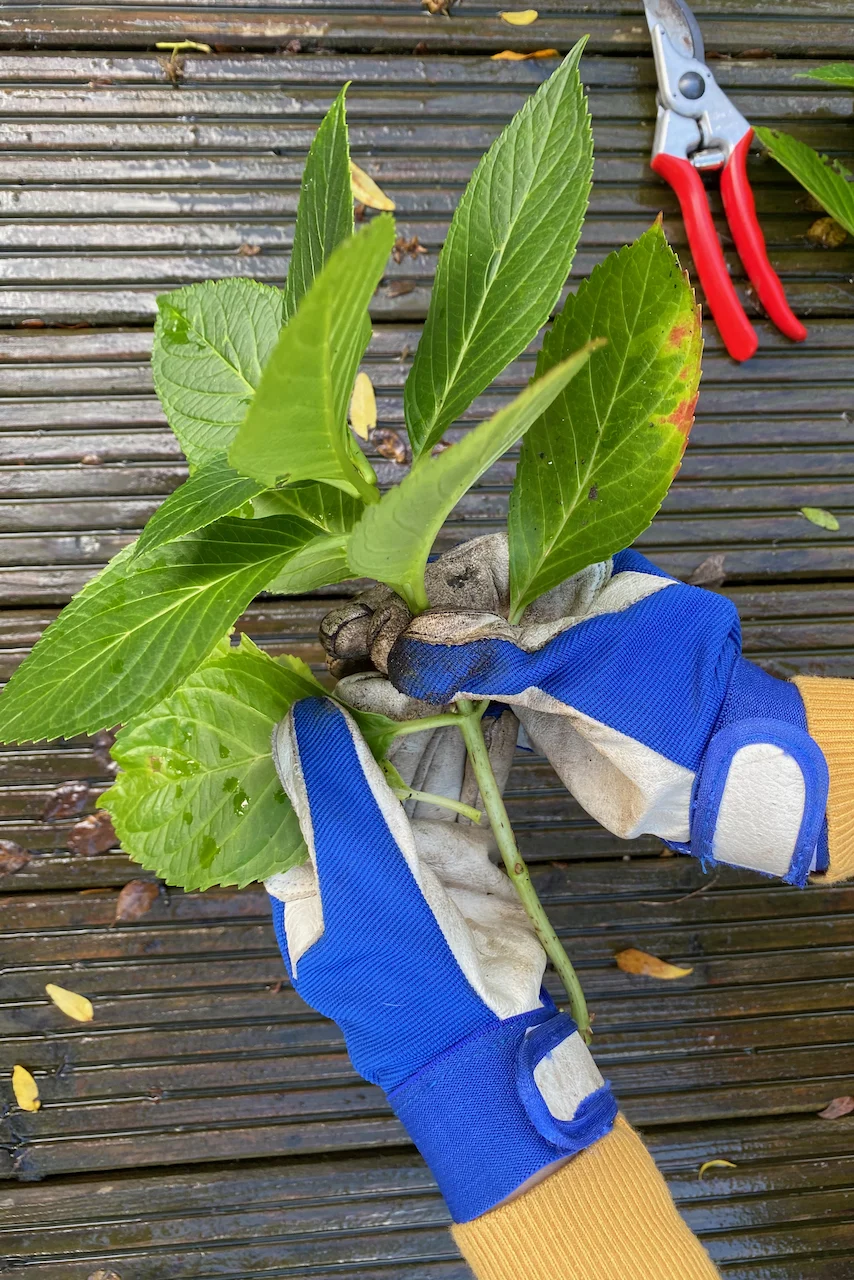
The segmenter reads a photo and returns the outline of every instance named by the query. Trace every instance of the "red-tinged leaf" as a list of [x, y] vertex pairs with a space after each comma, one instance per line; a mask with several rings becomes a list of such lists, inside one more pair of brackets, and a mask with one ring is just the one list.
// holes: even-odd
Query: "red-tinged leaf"
[[554, 399], [523, 441], [509, 511], [511, 621], [519, 621], [528, 604], [573, 574], [631, 544], [654, 518], [679, 467], [693, 419], [699, 381], [702, 344], [699, 310], [690, 285], [657, 223], [634, 243], [608, 256], [568, 300], [544, 341], [537, 363], [537, 377], [592, 337], [606, 342], [579, 379]]
[[146, 914], [151, 908], [159, 895], [159, 886], [157, 882], [136, 879], [125, 885], [118, 896], [114, 918], [114, 923], [127, 923], [135, 920]]
[[854, 1112], [854, 1097], [845, 1095], [834, 1098], [821, 1112], [817, 1113], [819, 1117], [828, 1120], [835, 1120], [841, 1118]]

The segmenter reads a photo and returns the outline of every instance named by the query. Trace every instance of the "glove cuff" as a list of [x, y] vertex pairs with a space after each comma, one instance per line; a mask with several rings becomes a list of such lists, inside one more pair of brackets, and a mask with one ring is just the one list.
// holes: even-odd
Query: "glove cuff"
[[820, 865], [826, 846], [826, 813], [829, 778], [824, 754], [808, 731], [803, 701], [795, 685], [773, 678], [743, 659], [737, 660], [716, 728], [710, 739], [693, 785], [690, 852], [707, 864], [724, 863], [758, 871], [803, 886], [812, 867]]
[[[494, 1207], [545, 1166], [578, 1153], [611, 1130], [618, 1110], [609, 1085], [603, 1081], [570, 1016], [557, 1012], [549, 1000], [548, 1007], [504, 1020], [459, 1042], [388, 1094], [389, 1101], [432, 1171], [455, 1222], [467, 1222]], [[554, 1087], [563, 1079], [569, 1087]]]

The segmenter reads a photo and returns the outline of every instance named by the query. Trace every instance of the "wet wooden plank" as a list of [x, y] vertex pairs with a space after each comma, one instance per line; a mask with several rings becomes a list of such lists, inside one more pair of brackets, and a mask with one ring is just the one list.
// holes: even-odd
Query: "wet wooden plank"
[[[249, 889], [242, 893], [162, 894], [146, 918], [114, 928], [115, 893], [17, 895], [4, 904], [2, 945], [16, 998], [0, 1012], [0, 1063], [24, 1060], [39, 1080], [44, 1106], [35, 1116], [12, 1111], [6, 1118], [7, 1175], [28, 1178], [74, 1171], [221, 1158], [238, 1149], [243, 1156], [319, 1152], [400, 1142], [403, 1136], [378, 1091], [360, 1082], [348, 1063], [338, 1030], [308, 1010], [288, 988], [277, 990], [282, 968], [269, 930], [265, 894]], [[645, 1124], [716, 1122], [819, 1110], [828, 1098], [852, 1089], [850, 1049], [854, 888], [797, 891], [726, 871], [710, 884], [696, 863], [680, 857], [630, 866], [622, 884], [618, 867], [546, 865], [533, 871], [554, 923], [570, 948], [596, 1012], [597, 1060], [612, 1079], [630, 1118]], [[623, 974], [614, 966], [613, 952], [630, 944], [694, 965], [690, 977], [664, 986]], [[86, 1027], [68, 1023], [42, 993], [46, 979], [81, 990], [93, 1000], [96, 1020]], [[804, 983], [804, 991], [791, 1004], [787, 989]], [[686, 900], [683, 896], [706, 883], [704, 892]]]
[[[592, 50], [629, 55], [648, 52], [648, 31], [635, 6], [617, 4], [601, 15], [584, 4], [543, 12], [535, 34], [526, 29], [512, 30], [495, 17], [495, 9], [467, 4], [449, 23], [440, 16], [387, 10], [379, 13], [363, 2], [330, 7], [317, 0], [314, 4], [279, 6], [255, 3], [224, 8], [196, 4], [183, 7], [180, 15], [165, 4], [144, 6], [68, 5], [41, 6], [34, 12], [26, 6], [10, 4], [0, 13], [0, 44], [13, 47], [23, 41], [36, 48], [144, 48], [161, 39], [189, 39], [241, 48], [271, 48], [297, 39], [307, 52], [315, 48], [391, 50], [408, 53], [419, 44], [419, 53], [492, 52], [511, 46], [521, 50], [549, 47], [567, 48], [583, 34], [590, 34]], [[768, 22], [764, 3], [740, 3], [695, 7], [703, 27], [707, 53], [736, 54], [758, 49], [765, 53], [828, 57], [842, 56], [854, 48], [846, 3], [833, 7], [816, 0], [789, 16], [775, 9], [776, 22]]]
[[[326, 1233], [324, 1266], [345, 1269], [357, 1266], [359, 1275], [426, 1280], [462, 1280], [467, 1273], [452, 1258], [448, 1237], [441, 1234], [446, 1212], [423, 1165], [408, 1151], [376, 1154], [369, 1162], [346, 1157], [336, 1161], [258, 1162], [197, 1173], [164, 1170], [153, 1176], [144, 1173], [11, 1188], [4, 1194], [9, 1276], [47, 1280], [60, 1269], [71, 1280], [84, 1280], [96, 1266], [116, 1268], [132, 1258], [134, 1280], [159, 1280], [165, 1264], [174, 1280], [212, 1274], [261, 1274], [266, 1267], [298, 1266], [317, 1242], [318, 1227]], [[778, 1274], [773, 1259], [784, 1250], [797, 1256], [810, 1236], [809, 1217], [820, 1218], [827, 1250], [845, 1247], [850, 1206], [851, 1158], [839, 1129], [806, 1118], [735, 1124], [726, 1133], [713, 1126], [694, 1125], [683, 1131], [649, 1130], [646, 1135], [687, 1219], [716, 1259], [724, 1263], [727, 1280], [752, 1280]], [[695, 1170], [711, 1151], [730, 1153], [740, 1166], [699, 1183]], [[845, 1275], [816, 1269], [811, 1261], [809, 1278]], [[77, 1226], [82, 1220], [90, 1225], [84, 1239]]]

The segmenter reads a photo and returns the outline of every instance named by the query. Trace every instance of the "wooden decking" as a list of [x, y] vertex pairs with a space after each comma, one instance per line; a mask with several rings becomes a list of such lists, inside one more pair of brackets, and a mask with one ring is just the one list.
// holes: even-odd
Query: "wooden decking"
[[[7, 6], [0, 9], [0, 422], [0, 676], [5, 679], [61, 604], [135, 532], [186, 471], [154, 397], [147, 362], [155, 295], [182, 282], [236, 274], [283, 280], [304, 151], [332, 92], [348, 78], [354, 155], [396, 199], [401, 234], [418, 235], [430, 254], [392, 266], [376, 298], [372, 361], [382, 423], [401, 427], [403, 383], [450, 213], [478, 156], [550, 65], [489, 61], [499, 48], [566, 47], [590, 31], [585, 70], [596, 134], [596, 184], [574, 279], [664, 211], [666, 231], [690, 267], [673, 198], [646, 167], [654, 116], [654, 79], [640, 3], [553, 3], [530, 29], [509, 28], [483, 0], [463, 0], [451, 19], [423, 16], [417, 3], [271, 3]], [[379, 1093], [354, 1076], [336, 1030], [304, 1007], [286, 985], [261, 892], [162, 893], [149, 913], [132, 924], [112, 925], [118, 889], [139, 872], [117, 850], [88, 858], [66, 850], [73, 817], [45, 818], [56, 787], [72, 779], [88, 782], [87, 813], [110, 778], [102, 742], [0, 751], [0, 835], [34, 852], [25, 868], [0, 879], [0, 1098], [0, 1275], [16, 1280], [85, 1280], [101, 1268], [128, 1280], [266, 1279], [465, 1280], [436, 1190]], [[854, 1118], [826, 1122], [815, 1115], [832, 1097], [854, 1093], [854, 887], [798, 891], [734, 872], [707, 878], [691, 859], [663, 856], [654, 839], [621, 845], [574, 807], [542, 761], [521, 756], [510, 782], [510, 810], [542, 893], [580, 969], [595, 1015], [595, 1051], [631, 1119], [642, 1127], [685, 1213], [731, 1280], [847, 1280], [854, 1277]], [[693, 442], [664, 511], [640, 545], [683, 578], [713, 553], [725, 555], [726, 589], [743, 612], [746, 651], [772, 672], [854, 675], [854, 246], [822, 250], [805, 236], [817, 212], [777, 167], [757, 154], [750, 169], [771, 255], [811, 336], [796, 349], [760, 321], [761, 352], [744, 368], [727, 361], [711, 328]], [[777, 124], [840, 158], [854, 155], [853, 95], [795, 78], [812, 64], [854, 55], [852, 0], [713, 0], [695, 6], [719, 80], [751, 121]], [[258, 601], [242, 624], [259, 643], [321, 662], [315, 631], [328, 600]], [[465, 501], [444, 534], [445, 546], [503, 521], [513, 460], [503, 461]], [[689, 978], [668, 985], [620, 974], [611, 956], [630, 944], [694, 966]], [[93, 1024], [70, 1024], [43, 996], [47, 980], [84, 992], [96, 1005]], [[36, 1074], [44, 1106], [30, 1115], [13, 1105], [7, 1070], [20, 1060]], [[188, 37], [217, 47], [212, 56], [186, 55], [176, 75], [153, 49], [155, 40]], [[466, 416], [477, 421], [527, 378], [529, 353]], [[838, 534], [815, 528], [797, 512], [802, 505], [828, 507], [841, 518]], [[697, 1178], [700, 1163], [717, 1157], [737, 1164]], [[734, 259], [732, 272], [749, 309], [756, 308]]]

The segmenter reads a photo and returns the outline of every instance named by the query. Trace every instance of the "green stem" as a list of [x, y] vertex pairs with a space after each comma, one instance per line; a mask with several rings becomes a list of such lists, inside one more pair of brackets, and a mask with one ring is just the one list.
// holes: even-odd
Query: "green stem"
[[423, 581], [423, 575], [421, 581], [414, 583], [403, 583], [395, 585], [394, 589], [403, 597], [412, 615], [417, 616], [430, 607]]
[[394, 729], [389, 729], [389, 735], [394, 737], [437, 728], [444, 728], [450, 726], [459, 727], [459, 717], [455, 714], [439, 714], [439, 715], [399, 722]]
[[536, 931], [537, 935], [563, 984], [570, 1002], [571, 1013], [583, 1038], [588, 1042], [591, 1034], [590, 1020], [583, 991], [575, 971], [538, 898], [526, 866], [519, 852], [502, 797], [493, 772], [482, 728], [481, 719], [487, 702], [470, 703], [460, 699], [456, 704], [459, 714], [458, 724], [464, 738], [483, 802], [508, 874]]
[[405, 786], [403, 787], [392, 787], [394, 794], [402, 801], [409, 799], [451, 810], [467, 818], [475, 823], [480, 824], [483, 815], [481, 811], [462, 802], [454, 800], [444, 796], [420, 791]]

